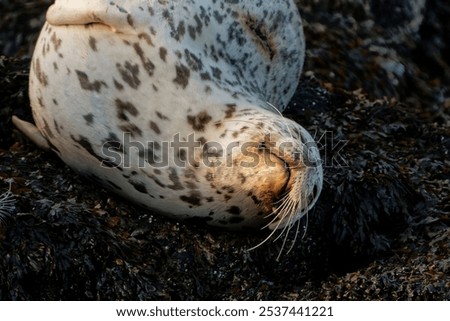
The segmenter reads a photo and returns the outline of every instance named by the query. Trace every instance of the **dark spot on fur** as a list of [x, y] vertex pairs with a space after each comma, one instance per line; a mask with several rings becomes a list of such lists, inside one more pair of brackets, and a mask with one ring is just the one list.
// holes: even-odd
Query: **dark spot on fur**
[[85, 90], [94, 91], [98, 93], [101, 91], [102, 86], [108, 88], [107, 84], [103, 81], [96, 80], [92, 82], [89, 81], [89, 78], [87, 74], [81, 71], [77, 70], [76, 71], [79, 81], [81, 88]]
[[187, 116], [188, 123], [192, 126], [195, 131], [203, 131], [205, 130], [205, 126], [212, 120], [212, 118], [206, 111], [202, 111], [204, 112], [201, 112], [195, 116]]
[[71, 139], [77, 143], [91, 155], [101, 162], [102, 164], [109, 167], [113, 167], [114, 165], [110, 163], [107, 159], [104, 159], [95, 153], [91, 143], [89, 142], [88, 138], [81, 136], [77, 139], [73, 136], [71, 134]]
[[166, 186], [168, 187], [168, 188], [176, 191], [177, 190], [183, 190], [185, 189], [182, 185], [180, 181], [179, 177], [175, 169], [171, 168], [168, 169], [169, 178], [173, 183], [173, 185]]
[[89, 44], [92, 50], [96, 52], [97, 52], [97, 48], [96, 43], [97, 45], [97, 41], [94, 37], [90, 36], [89, 39]]
[[161, 113], [160, 112], [156, 112], [157, 117], [161, 119], [162, 120], [169, 120], [169, 118]]
[[127, 113], [135, 117], [139, 115], [139, 113], [137, 109], [133, 104], [129, 102], [125, 102], [119, 99], [116, 99], [115, 102], [117, 110], [117, 117], [122, 120], [126, 121], [130, 121], [127, 115]]
[[184, 162], [187, 160], [187, 154], [186, 150], [182, 149], [180, 149], [178, 153], [178, 159]]
[[196, 172], [192, 169], [186, 169], [184, 174], [186, 178], [194, 180], [198, 182], [197, 175], [196, 177]]
[[131, 14], [128, 14], [127, 17], [127, 21], [129, 25], [133, 28], [135, 28], [134, 23], [134, 22], [133, 18]]
[[93, 124], [94, 119], [94, 115], [91, 113], [89, 114], [83, 116], [83, 117], [85, 120], [87, 125], [90, 126]]
[[44, 119], [43, 118], [44, 126], [43, 131], [44, 131], [47, 137], [53, 138], [55, 137], [46, 120]]
[[212, 173], [207, 173], [205, 177], [208, 182], [210, 182], [214, 181], [214, 174]]
[[206, 144], [207, 142], [206, 138], [205, 137], [201, 137], [197, 139], [197, 142], [200, 142], [200, 146], [202, 146]]
[[159, 135], [160, 133], [161, 135], [161, 131], [159, 127], [155, 122], [151, 121], [150, 122], [150, 127], [155, 133]]
[[61, 46], [62, 40], [59, 38], [57, 38], [56, 33], [53, 33], [51, 39], [50, 39], [54, 46], [55, 51], [58, 52], [58, 51]]
[[145, 70], [146, 70], [150, 77], [152, 77], [154, 73], [155, 67], [155, 66], [149, 58], [145, 56], [144, 52], [139, 43], [135, 43], [133, 46], [141, 61]]
[[184, 54], [185, 52], [186, 61], [190, 69], [194, 71], [199, 71], [203, 69], [203, 64], [200, 58], [198, 58], [195, 54], [191, 52], [187, 49], [186, 48]]
[[258, 199], [255, 195], [252, 195], [251, 197], [255, 204], [258, 205], [262, 203], [262, 201]]
[[190, 195], [188, 196], [182, 195], [184, 196], [180, 196], [180, 198], [182, 201], [197, 207], [201, 205], [201, 194], [197, 191], [192, 191]]
[[235, 190], [234, 187], [230, 186], [226, 186], [222, 187], [222, 190], [225, 190], [227, 193], [232, 194], [236, 191]]
[[211, 77], [209, 73], [207, 72], [203, 72], [205, 73], [201, 73], [200, 76], [202, 80], [207, 81], [211, 80]]
[[229, 213], [233, 215], [239, 215], [241, 214], [241, 210], [240, 208], [236, 206], [234, 206], [230, 207], [227, 211]]
[[54, 120], [54, 127], [58, 133], [59, 134], [61, 134], [61, 132], [58, 124], [56, 120]]
[[153, 143], [152, 141], [153, 149], [156, 150], [161, 150], [161, 144], [159, 142], [155, 141]]
[[160, 47], [159, 53], [161, 60], [164, 60], [162, 61], [166, 62], [167, 53], [168, 53], [166, 48], [164, 47]]
[[114, 133], [110, 133], [108, 138], [102, 140], [103, 143], [102, 148], [103, 148], [102, 153], [104, 155], [108, 158], [102, 162], [105, 166], [110, 167], [114, 167], [118, 168], [122, 159], [120, 157], [116, 157], [117, 153], [124, 154], [124, 148], [122, 144]]
[[189, 189], [194, 190], [198, 189], [198, 186], [194, 183], [190, 181], [186, 181], [188, 182], [185, 182], [186, 187]]
[[236, 104], [228, 104], [226, 105], [227, 109], [225, 113], [226, 114], [225, 118], [229, 119], [230, 117], [231, 119], [236, 111], [236, 106], [237, 108]]
[[36, 59], [34, 63], [34, 69], [36, 76], [38, 80], [44, 87], [48, 85], [48, 77], [41, 69], [41, 67], [39, 59]]
[[149, 178], [153, 180], [156, 184], [163, 188], [167, 187], [158, 179], [158, 178], [153, 175], [149, 174], [146, 174]]
[[185, 26], [184, 21], [180, 21], [176, 31], [176, 34], [174, 38], [178, 41], [180, 41], [183, 36], [185, 35], [186, 31], [186, 30]]
[[190, 71], [189, 68], [182, 64], [176, 66], [176, 77], [177, 78], [173, 79], [173, 82], [179, 85], [184, 89], [188, 86], [189, 82], [190, 75]]
[[146, 33], [141, 33], [138, 35], [139, 39], [144, 39], [148, 45], [152, 46], [153, 48], [154, 46], [152, 39], [150, 35]]
[[123, 132], [130, 133], [131, 135], [131, 137], [142, 136], [143, 131], [138, 127], [134, 124], [130, 123], [125, 123], [127, 124], [120, 125], [119, 127]]
[[128, 60], [123, 67], [120, 63], [115, 64], [118, 70], [122, 77], [122, 80], [128, 84], [131, 88], [136, 89], [140, 86], [141, 82], [138, 76], [139, 76], [139, 65], [137, 64], [131, 64]]
[[214, 13], [214, 17], [219, 24], [222, 24], [223, 22], [224, 16], [220, 15], [219, 11], [215, 10]]
[[214, 78], [218, 79], [216, 80], [221, 80], [221, 76], [222, 72], [221, 70], [215, 67], [211, 67], [212, 73]]
[[130, 180], [129, 179], [129, 183], [139, 192], [145, 194], [148, 192], [146, 187], [144, 183], [136, 181]]
[[206, 159], [215, 158], [219, 158], [223, 157], [223, 153], [224, 153], [223, 149], [215, 144], [213, 144], [210, 142], [211, 143], [206, 143], [203, 145], [202, 152], [204, 158]]
[[190, 36], [194, 41], [196, 38], [196, 34], [201, 34], [203, 26], [203, 24], [201, 20], [198, 16], [199, 15], [195, 15], [194, 17], [196, 24], [195, 26], [189, 25], [188, 27], [188, 31]]
[[113, 81], [115, 86], [117, 90], [122, 91], [124, 88], [125, 87], [116, 80], [115, 78]]

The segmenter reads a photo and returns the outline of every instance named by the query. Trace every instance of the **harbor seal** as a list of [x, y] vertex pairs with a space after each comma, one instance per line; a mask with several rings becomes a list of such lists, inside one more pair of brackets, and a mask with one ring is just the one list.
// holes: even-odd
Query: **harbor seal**
[[280, 115], [296, 90], [304, 59], [304, 39], [301, 19], [293, 0], [268, 1], [252, 0], [103, 0], [87, 1], [57, 0], [47, 11], [47, 19], [37, 42], [30, 69], [29, 95], [36, 127], [14, 117], [15, 125], [41, 146], [52, 150], [73, 169], [137, 204], [178, 219], [197, 219], [212, 225], [235, 229], [252, 227], [286, 231], [313, 207], [322, 189], [322, 167], [318, 148], [310, 134], [302, 126]]

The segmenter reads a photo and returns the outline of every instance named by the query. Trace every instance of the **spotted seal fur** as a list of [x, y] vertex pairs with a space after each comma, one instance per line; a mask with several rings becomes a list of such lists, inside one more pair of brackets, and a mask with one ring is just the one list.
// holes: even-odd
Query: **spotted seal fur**
[[230, 228], [257, 227], [287, 230], [315, 204], [322, 187], [322, 169], [319, 152], [313, 138], [303, 127], [281, 115], [296, 89], [304, 60], [304, 41], [301, 18], [292, 0], [269, 1], [253, 0], [104, 0], [87, 1], [57, 0], [47, 11], [47, 20], [38, 40], [31, 64], [29, 93], [36, 127], [15, 118], [15, 125], [41, 146], [50, 148], [70, 167], [140, 205], [167, 215], [182, 219], [195, 218], [212, 225]]

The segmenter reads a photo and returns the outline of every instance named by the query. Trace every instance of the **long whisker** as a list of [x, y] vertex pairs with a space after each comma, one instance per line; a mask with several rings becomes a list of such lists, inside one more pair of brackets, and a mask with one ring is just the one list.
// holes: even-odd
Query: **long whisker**
[[[255, 250], [271, 239], [277, 232], [282, 222], [282, 219], [280, 219], [275, 227], [269, 235], [261, 242], [255, 246], [247, 250], [250, 251]], [[287, 203], [288, 199], [286, 197], [286, 199], [283, 206], [282, 204], [282, 207], [279, 207], [272, 212], [269, 216], [273, 215], [275, 216], [273, 220], [261, 229], [263, 229], [267, 228], [276, 221], [283, 212], [285, 212], [283, 207], [284, 207]], [[283, 234], [283, 232], [280, 233]]]
[[[302, 237], [302, 240], [306, 235], [306, 234], [308, 223], [309, 215], [309, 211], [307, 210], [296, 222], [296, 226], [297, 224], [295, 235], [290, 247], [286, 253], [289, 254], [293, 249], [299, 234], [301, 223], [301, 218], [306, 215], [305, 231]], [[281, 251], [279, 255], [279, 256], [281, 255]], [[308, 207], [308, 203], [307, 206], [305, 207]], [[292, 228], [292, 223], [291, 226]], [[286, 238], [287, 240], [287, 235]], [[294, 222], [293, 224], [295, 224]], [[289, 234], [289, 231], [288, 232]]]
[[[292, 201], [291, 201], [286, 205], [289, 205], [282, 210], [286, 213], [293, 213], [297, 212], [299, 205]], [[294, 217], [294, 215], [289, 215], [287, 225], [286, 223], [285, 227], [282, 232], [283, 234], [286, 230], [286, 228], [290, 229], [291, 222]]]
[[[289, 254], [292, 250], [295, 244], [298, 237], [299, 232], [301, 224], [301, 219], [298, 219], [297, 222], [297, 226], [295, 236], [290, 248], [287, 252]], [[301, 217], [306, 216], [306, 220], [304, 232], [302, 239], [306, 236], [306, 233], [309, 222], [309, 210], [307, 210], [303, 216]], [[310, 207], [309, 206], [309, 204], [307, 204], [308, 200], [306, 196], [304, 199], [306, 204], [306, 208]]]
[[264, 240], [255, 246], [251, 248], [250, 248], [246, 251], [252, 251], [258, 248], [270, 240], [277, 231], [275, 228]]
[[309, 225], [309, 209], [305, 214], [306, 217], [305, 218], [306, 220], [304, 229], [304, 233], [302, 237], [303, 240], [306, 236]]
[[[275, 242], [281, 238], [284, 234], [284, 237], [283, 242], [281, 248], [277, 257], [277, 261], [280, 259], [287, 242], [290, 230], [292, 229], [292, 225], [296, 223], [292, 222], [292, 221], [294, 217], [293, 215], [289, 215], [288, 220], [282, 230], [278, 236], [274, 241]], [[288, 201], [283, 203], [284, 204], [277, 209], [283, 213], [292, 213], [297, 211], [298, 205], [289, 198]], [[281, 219], [279, 223], [277, 226], [277, 229], [281, 223]]]
[[296, 230], [293, 241], [292, 240], [291, 245], [287, 252], [288, 255], [293, 249], [297, 240], [301, 224], [301, 220], [299, 219], [293, 224], [296, 224]]
[[[287, 195], [280, 206], [278, 206], [274, 211], [265, 217], [268, 218], [273, 215], [274, 215], [274, 218], [267, 224], [261, 229], [263, 229], [267, 228], [280, 218], [283, 214], [284, 213], [286, 213], [285, 210], [286, 205], [290, 202], [289, 197], [289, 195]], [[282, 216], [280, 220], [281, 222], [282, 218]], [[278, 224], [277, 227], [279, 226]]]

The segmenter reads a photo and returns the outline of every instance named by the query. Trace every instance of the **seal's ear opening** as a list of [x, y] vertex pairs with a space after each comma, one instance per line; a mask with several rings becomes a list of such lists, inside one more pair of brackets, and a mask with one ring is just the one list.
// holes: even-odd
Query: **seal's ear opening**
[[245, 15], [241, 20], [244, 27], [244, 30], [248, 32], [256, 45], [263, 55], [267, 57], [268, 59], [273, 60], [277, 53], [275, 42], [271, 34], [267, 25], [262, 21], [258, 21], [257, 18], [250, 15]]

